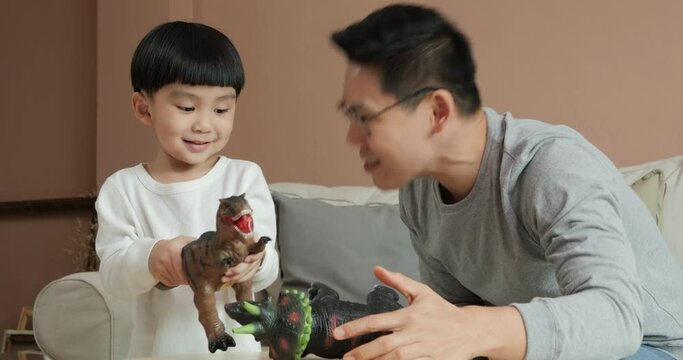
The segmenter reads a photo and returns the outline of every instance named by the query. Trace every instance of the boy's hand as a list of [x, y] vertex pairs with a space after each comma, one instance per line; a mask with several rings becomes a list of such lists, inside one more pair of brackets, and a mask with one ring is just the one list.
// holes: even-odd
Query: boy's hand
[[[228, 269], [228, 270], [220, 280], [224, 283], [240, 283], [251, 280], [257, 272], [264, 258], [266, 249], [258, 253], [248, 255], [241, 263]], [[260, 238], [255, 232], [253, 237], [255, 240]]]
[[183, 284], [187, 284], [185, 273], [182, 265], [181, 252], [182, 248], [188, 243], [196, 239], [189, 236], [179, 236], [169, 240], [160, 240], [154, 246], [151, 251], [148, 262], [149, 270], [155, 278], [165, 285], [171, 287]]

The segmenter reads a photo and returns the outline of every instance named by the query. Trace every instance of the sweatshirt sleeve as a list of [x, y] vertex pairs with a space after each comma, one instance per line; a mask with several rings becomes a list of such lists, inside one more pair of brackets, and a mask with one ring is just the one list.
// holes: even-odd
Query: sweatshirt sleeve
[[98, 219], [98, 230], [96, 238], [96, 250], [100, 260], [100, 273], [104, 288], [114, 296], [122, 298], [133, 298], [150, 290], [156, 285], [157, 281], [149, 271], [148, 262], [149, 253], [158, 240], [138, 236], [139, 224], [127, 199], [116, 185], [115, 181], [110, 178], [104, 183], [99, 192], [96, 204], [96, 208]]
[[264, 177], [262, 171], [258, 165], [254, 165], [253, 169], [250, 173], [246, 197], [253, 210], [254, 230], [260, 237], [265, 236], [270, 237], [272, 241], [267, 244], [265, 254], [261, 265], [258, 271], [252, 280], [253, 291], [257, 292], [266, 288], [274, 282], [278, 276], [279, 272], [279, 257], [277, 253], [275, 245], [277, 233], [275, 209], [271, 194]]
[[635, 258], [620, 215], [620, 195], [624, 182], [608, 160], [582, 144], [567, 140], [557, 140], [541, 146], [527, 165], [520, 180], [521, 217], [525, 227], [543, 250], [547, 259], [552, 263], [562, 296], [555, 298], [534, 298], [530, 303], [512, 304], [520, 311], [527, 333], [527, 359], [589, 359], [600, 353], [600, 358], [623, 358], [635, 352], [641, 343], [643, 310], [641, 288], [636, 271]]

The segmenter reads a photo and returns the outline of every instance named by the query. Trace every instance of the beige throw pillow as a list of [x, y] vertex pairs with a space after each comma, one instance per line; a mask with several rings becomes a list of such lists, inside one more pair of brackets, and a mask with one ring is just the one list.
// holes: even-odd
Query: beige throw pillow
[[659, 170], [655, 169], [647, 173], [631, 185], [632, 188], [644, 203], [649, 210], [656, 222], [660, 230], [663, 228], [663, 202], [666, 190], [666, 185], [663, 173]]

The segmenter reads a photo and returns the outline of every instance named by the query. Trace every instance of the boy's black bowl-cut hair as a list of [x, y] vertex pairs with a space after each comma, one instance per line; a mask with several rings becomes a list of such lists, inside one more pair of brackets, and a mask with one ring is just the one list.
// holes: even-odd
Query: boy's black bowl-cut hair
[[169, 84], [178, 83], [189, 85], [203, 85], [229, 87], [233, 87], [239, 96], [245, 82], [243, 66], [239, 55], [235, 47], [228, 37], [214, 28], [201, 24], [176, 21], [162, 24], [154, 28], [142, 39], [134, 53], [131, 64], [131, 77], [133, 90], [137, 92], [143, 91], [151, 95], [164, 86]]

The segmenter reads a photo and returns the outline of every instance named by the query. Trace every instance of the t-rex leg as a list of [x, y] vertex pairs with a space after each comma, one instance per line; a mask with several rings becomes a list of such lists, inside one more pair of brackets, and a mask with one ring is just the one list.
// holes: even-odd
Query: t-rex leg
[[195, 305], [199, 314], [199, 320], [205, 330], [208, 342], [209, 351], [213, 353], [218, 349], [225, 351], [229, 347], [236, 346], [234, 339], [226, 333], [224, 325], [218, 317], [216, 306], [215, 292], [207, 287], [204, 292], [195, 288], [194, 299]]

